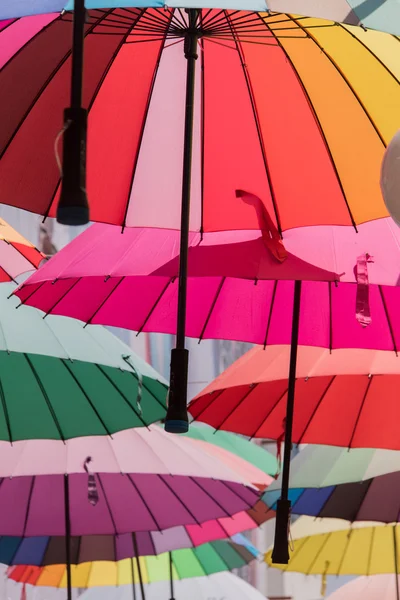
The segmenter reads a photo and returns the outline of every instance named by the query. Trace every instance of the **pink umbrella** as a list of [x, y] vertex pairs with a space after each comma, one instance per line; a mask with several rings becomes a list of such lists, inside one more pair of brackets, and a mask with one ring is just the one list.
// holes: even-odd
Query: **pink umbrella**
[[[242, 233], [191, 234], [188, 269], [186, 334], [193, 337], [235, 339], [263, 344], [292, 344], [289, 374], [288, 413], [286, 429], [282, 495], [283, 513], [276, 511], [283, 539], [287, 539], [287, 523], [290, 505], [286, 496], [288, 486], [297, 343], [332, 348], [362, 347], [393, 350], [397, 348], [400, 331], [400, 321], [396, 309], [400, 289], [369, 286], [369, 282], [397, 284], [400, 235], [388, 219], [360, 226], [360, 236], [347, 228], [313, 228], [293, 231], [284, 246], [260, 232]], [[105, 225], [94, 225], [22, 286], [18, 292], [21, 301], [38, 307], [46, 312], [73, 316], [88, 323], [102, 323], [136, 330], [172, 333], [176, 332], [179, 261], [179, 231], [132, 229], [124, 233]], [[333, 284], [341, 278], [358, 285]], [[176, 417], [185, 420], [186, 403]], [[276, 259], [286, 255], [284, 262]]]

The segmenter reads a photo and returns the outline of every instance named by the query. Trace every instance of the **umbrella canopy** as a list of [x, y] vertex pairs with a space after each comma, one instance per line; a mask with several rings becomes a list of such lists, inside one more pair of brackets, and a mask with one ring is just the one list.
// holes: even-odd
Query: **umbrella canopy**
[[[178, 292], [178, 251], [179, 237], [177, 232], [126, 229], [122, 236], [117, 228], [98, 224], [90, 227], [24, 283], [17, 293], [22, 302], [33, 305], [48, 313], [70, 316], [89, 323], [113, 325], [139, 331], [176, 332], [176, 303]], [[269, 265], [274, 265], [273, 278], [282, 276], [281, 267], [272, 259], [260, 237], [253, 240], [255, 246], [246, 254], [247, 242], [234, 243], [235, 235], [213, 234], [213, 242], [198, 245], [199, 238], [193, 237], [193, 246], [189, 252], [189, 269], [186, 332], [191, 337], [241, 340], [259, 344], [290, 344], [293, 307], [294, 281], [268, 281]], [[356, 300], [360, 286], [341, 283], [336, 286], [332, 281], [303, 281], [301, 297], [299, 343], [330, 348], [346, 348], [363, 347], [391, 350], [400, 346], [400, 325], [397, 309], [400, 298], [400, 290], [395, 287], [369, 285], [369, 298], [366, 303], [372, 317], [369, 326], [362, 329], [356, 318]], [[375, 240], [376, 246], [390, 239], [394, 245], [389, 255], [398, 257], [387, 271], [390, 260], [383, 255], [367, 266], [373, 282], [379, 282], [389, 272], [388, 283], [396, 283], [398, 276], [400, 237], [397, 243], [387, 219], [368, 224], [368, 233], [360, 244]], [[353, 281], [358, 252], [366, 252], [358, 247], [356, 253], [349, 242], [348, 247], [352, 259], [346, 261], [342, 253], [336, 262], [332, 258], [338, 246], [334, 245], [328, 258], [316, 267], [308, 263], [299, 268], [306, 278], [336, 278], [335, 272], [347, 272], [348, 281]], [[324, 249], [321, 232], [315, 239], [314, 256], [318, 256], [317, 248]], [[387, 230], [386, 234], [375, 231], [377, 224]], [[286, 277], [295, 278], [295, 271], [289, 271]], [[316, 261], [307, 253], [303, 258]], [[324, 237], [330, 239], [327, 230]]]
[[[398, 26], [399, 17], [398, 6], [393, 0], [387, 0], [383, 3], [372, 6], [366, 6], [362, 4], [358, 4], [352, 0], [342, 0], [338, 2], [328, 2], [323, 4], [313, 1], [306, 1], [294, 3], [290, 0], [248, 0], [241, 2], [237, 0], [217, 0], [213, 5], [221, 8], [236, 9], [244, 8], [248, 10], [261, 11], [267, 10], [280, 12], [284, 11], [322, 18], [326, 18], [339, 22], [362, 25], [368, 27], [396, 34], [400, 33]], [[73, 9], [73, 0], [19, 0], [10, 6], [6, 4], [0, 8], [0, 19], [6, 19], [49, 12], [58, 12], [65, 8], [69, 10]], [[85, 5], [90, 9], [96, 8], [127, 7], [143, 6], [143, 0], [86, 0]], [[191, 8], [192, 4], [186, 0], [173, 1], [168, 3], [158, 0], [148, 0], [145, 6], [177, 6]], [[209, 1], [199, 0], [196, 6], [203, 7], [209, 7]]]
[[[333, 575], [370, 575], [386, 573], [395, 573], [400, 556], [400, 534], [398, 525], [384, 525], [370, 526], [363, 523], [346, 526], [343, 521], [332, 519], [324, 519], [318, 522], [309, 517], [302, 517], [292, 526], [293, 548], [289, 565], [272, 565], [287, 572], [300, 572], [310, 575], [316, 574]], [[265, 561], [271, 566], [271, 551], [265, 555]]]
[[0, 283], [12, 281], [22, 274], [37, 269], [42, 261], [47, 257], [42, 253], [32, 244], [11, 227], [7, 222], [0, 218]]
[[[400, 449], [397, 427], [400, 411], [396, 390], [400, 380], [400, 366], [395, 352], [346, 349], [331, 351], [320, 348], [300, 346], [298, 352], [296, 395], [296, 406], [293, 425], [293, 442], [298, 443], [316, 443], [347, 447]], [[289, 354], [289, 346], [269, 346], [264, 350], [260, 347], [252, 349], [232, 365], [199, 394], [189, 405], [189, 410], [193, 417], [220, 429], [234, 431], [253, 437], [281, 439], [285, 429], [285, 415], [288, 384], [287, 377]]]
[[[328, 596], [330, 600], [375, 600], [380, 597], [383, 600], [398, 600], [398, 591], [396, 585], [396, 581], [393, 575], [377, 575], [373, 577], [359, 577], [340, 587]], [[400, 586], [400, 576], [397, 576], [398, 582]]]
[[[2, 478], [0, 486], [0, 532], [4, 535], [24, 536], [65, 535], [65, 514], [68, 509], [72, 535], [118, 534], [145, 531], [157, 531], [180, 525], [198, 525], [209, 520], [234, 515], [255, 505], [259, 497], [255, 489], [244, 479], [241, 466], [235, 471], [235, 461], [229, 460], [227, 465], [214, 453], [211, 444], [206, 450], [203, 444], [194, 440], [171, 437], [160, 428], [156, 427], [150, 430], [128, 430], [115, 435], [112, 440], [102, 437], [71, 440], [65, 444], [55, 441], [30, 441], [11, 445], [2, 443]], [[70, 509], [66, 508], [65, 493], [69, 501]], [[265, 481], [271, 481], [267, 475], [262, 474]]]
[[[289, 498], [291, 502], [291, 513], [297, 515], [307, 515], [324, 518], [324, 517], [345, 519], [351, 522], [358, 521], [377, 521], [389, 523], [400, 521], [400, 504], [399, 500], [400, 488], [400, 472], [395, 472], [359, 482], [341, 484], [332, 486], [317, 488], [299, 488], [294, 486], [292, 481], [289, 491]], [[269, 507], [275, 509], [277, 500], [280, 496], [280, 490], [276, 489], [270, 493], [265, 493], [263, 499]]]
[[[210, 600], [210, 598], [229, 600], [265, 600], [265, 597], [255, 588], [239, 577], [230, 573], [221, 573], [208, 576], [176, 581], [174, 585], [174, 598], [177, 600], [187, 600], [188, 597], [194, 600]], [[132, 588], [129, 586], [124, 586], [113, 590], [109, 588], [98, 588], [89, 590], [84, 593], [82, 600], [131, 600], [132, 596]], [[169, 598], [170, 591], [168, 582], [155, 582], [157, 583], [147, 584], [145, 590], [145, 595], [147, 600], [158, 600], [161, 598]], [[137, 590], [137, 598], [139, 594], [139, 590]], [[392, 600], [387, 598], [383, 600]]]
[[[252, 547], [245, 546], [231, 541], [218, 541], [192, 549], [183, 549], [172, 552], [173, 570], [173, 579], [176, 580], [203, 576], [243, 567], [257, 557]], [[86, 563], [72, 567], [72, 586], [81, 588], [101, 586], [116, 586], [132, 584], [132, 561], [134, 568], [134, 579], [138, 582], [137, 562], [129, 559], [117, 562], [108, 562], [102, 561], [91, 563]], [[9, 571], [9, 577], [13, 580], [38, 586], [66, 587], [66, 570], [64, 565], [54, 565], [45, 567], [21, 566], [12, 567]], [[139, 559], [144, 584], [160, 581], [168, 581], [170, 577], [170, 569], [169, 552], [158, 556], [146, 556]]]
[[[380, 450], [369, 448], [356, 448], [350, 449], [330, 446], [308, 445], [292, 459], [291, 487], [298, 488], [318, 488], [363, 481], [391, 472], [400, 471], [400, 452], [391, 450]], [[278, 489], [281, 476], [270, 484], [269, 490], [274, 491]]]
[[[192, 439], [199, 440], [218, 446], [242, 458], [266, 473], [271, 476], [275, 476], [278, 468], [277, 459], [269, 452], [262, 448], [258, 445], [250, 442], [242, 437], [228, 432], [216, 430], [202, 423], [192, 423], [189, 432], [184, 435]], [[253, 479], [252, 483], [257, 483]]]
[[[379, 186], [379, 171], [385, 147], [399, 127], [400, 78], [398, 42], [393, 36], [327, 21], [245, 12], [204, 10], [198, 14], [197, 26], [201, 48], [196, 75], [190, 230], [205, 231], [266, 229], [266, 239], [281, 230], [310, 225], [353, 225], [387, 216]], [[184, 136], [186, 61], [182, 45], [188, 27], [182, 12], [174, 9], [106, 9], [102, 8], [90, 11], [85, 29], [85, 53], [83, 103], [89, 110], [87, 190], [91, 209], [91, 220], [121, 225], [179, 229]], [[69, 100], [72, 32], [71, 14], [37, 16], [4, 23], [1, 35], [0, 109], [6, 118], [0, 128], [0, 196], [4, 202], [42, 214], [55, 215], [60, 175], [54, 155], [54, 141], [63, 127], [62, 113]], [[52, 6], [48, 1], [47, 9], [60, 10], [64, 3]]]
[[[231, 516], [213, 520], [197, 525], [178, 526], [160, 531], [138, 532], [134, 534], [73, 536], [70, 543], [71, 564], [79, 564], [91, 561], [119, 561], [136, 556], [136, 545], [138, 556], [151, 556], [186, 548], [192, 548], [233, 536], [240, 536], [241, 532], [253, 529], [263, 522], [268, 518], [265, 511], [265, 505], [260, 502], [258, 508], [235, 514]], [[66, 541], [64, 536], [44, 536], [36, 537], [0, 536], [0, 563], [8, 565], [29, 565], [43, 567], [62, 564], [66, 563]], [[253, 520], [252, 515], [256, 515], [259, 520]]]
[[0, 286], [0, 359], [1, 401], [0, 439], [9, 442], [37, 438], [44, 438], [64, 441], [74, 437], [90, 435], [109, 435], [129, 427], [141, 427], [165, 417], [167, 383], [156, 371], [133, 353], [131, 349], [105, 329], [100, 327], [84, 328], [82, 323], [71, 319], [57, 317], [44, 320], [40, 311], [26, 307], [15, 310], [18, 303], [14, 298], [7, 299], [16, 286], [10, 282]]

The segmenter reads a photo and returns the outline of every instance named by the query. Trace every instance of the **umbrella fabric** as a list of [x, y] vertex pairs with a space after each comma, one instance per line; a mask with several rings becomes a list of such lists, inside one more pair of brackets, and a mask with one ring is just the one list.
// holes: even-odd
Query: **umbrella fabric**
[[[298, 350], [295, 412], [293, 426], [293, 442], [342, 446], [350, 448], [382, 448], [400, 450], [397, 424], [400, 417], [397, 389], [400, 382], [400, 366], [395, 352], [347, 349], [331, 351], [320, 348], [301, 346]], [[190, 403], [189, 410], [192, 416], [216, 428], [228, 430], [252, 437], [281, 439], [284, 433], [287, 389], [287, 376], [290, 353], [290, 346], [269, 346], [264, 350], [259, 347], [249, 351], [218, 377]]]
[[[331, 22], [248, 12], [203, 10], [199, 16], [201, 38], [196, 81], [190, 230], [200, 232], [264, 229], [266, 241], [278, 245], [279, 230], [316, 225], [353, 225], [388, 216], [379, 187], [379, 173], [385, 147], [400, 126], [399, 46], [394, 36]], [[173, 9], [101, 9], [90, 11], [86, 28], [83, 104], [89, 108], [87, 186], [92, 221], [131, 226], [179, 229], [181, 196], [186, 67], [183, 45], [187, 25], [180, 11]], [[63, 109], [69, 101], [71, 63], [72, 17], [69, 13], [16, 20], [1, 30], [0, 110], [6, 116], [0, 128], [0, 196], [4, 202], [42, 214], [55, 215], [60, 175], [54, 155], [54, 142], [62, 127]]]
[[[97, 473], [95, 477], [98, 499], [94, 507], [88, 500], [88, 475], [80, 473], [68, 475], [69, 487], [71, 535], [100, 535], [162, 530], [181, 525], [195, 525], [213, 519], [230, 516], [254, 506], [259, 497], [254, 488], [231, 480], [213, 479], [205, 477], [173, 475]], [[65, 534], [64, 475], [19, 476], [12, 479], [2, 478], [0, 488], [0, 531], [2, 535], [19, 536], [56, 536]]]
[[[256, 589], [241, 578], [230, 573], [222, 573], [203, 577], [198, 577], [174, 582], [174, 598], [177, 600], [187, 600], [188, 597], [192, 600], [208, 600], [212, 599], [219, 600], [265, 600], [265, 597]], [[83, 600], [132, 600], [132, 590], [131, 586], [125, 586], [112, 590], [109, 588], [98, 588], [89, 590], [83, 594]], [[169, 582], [158, 582], [145, 585], [145, 596], [147, 600], [158, 600], [161, 598], [165, 599], [170, 597], [170, 591]], [[136, 597], [139, 597], [140, 590], [136, 589]], [[392, 600], [388, 598], [384, 600]]]
[[22, 274], [31, 271], [36, 270], [40, 264], [46, 257], [26, 239], [11, 227], [7, 222], [0, 218], [0, 283], [12, 281]]
[[140, 427], [161, 419], [165, 416], [167, 383], [156, 371], [133, 353], [131, 349], [101, 326], [84, 328], [82, 323], [71, 319], [56, 317], [43, 320], [43, 315], [37, 310], [27, 307], [16, 310], [17, 299], [8, 297], [16, 287], [11, 283], [4, 283], [0, 288], [0, 365], [1, 397], [0, 440], [11, 442], [29, 439], [46, 439], [65, 440], [75, 437], [90, 435], [109, 435], [129, 427]]
[[[255, 554], [244, 545], [226, 541], [218, 541], [192, 549], [183, 549], [172, 552], [173, 568], [173, 579], [182, 579], [202, 576], [243, 567], [256, 558]], [[102, 561], [72, 566], [72, 586], [81, 588], [101, 586], [123, 585], [132, 583], [132, 560], [128, 559], [114, 563]], [[12, 567], [9, 572], [9, 577], [13, 580], [39, 586], [66, 587], [66, 571], [64, 565], [54, 565], [46, 567], [20, 566]], [[169, 554], [162, 554], [157, 556], [139, 558], [144, 583], [151, 583], [159, 581], [168, 581], [170, 577]], [[136, 561], [133, 561], [135, 582], [139, 581]]]
[[[391, 450], [380, 450], [369, 448], [356, 448], [352, 449], [329, 446], [308, 445], [291, 460], [291, 475], [290, 482], [292, 488], [319, 488], [348, 483], [364, 481], [388, 473], [400, 471], [400, 452]], [[281, 475], [277, 480], [272, 482], [268, 491], [274, 492], [280, 488]]]
[[[273, 564], [273, 567], [289, 572], [300, 572], [310, 575], [316, 574], [335, 575], [371, 575], [396, 572], [396, 566], [395, 555], [399, 561], [400, 543], [400, 537], [399, 526], [395, 525], [367, 526], [362, 522], [358, 528], [354, 525], [350, 528], [338, 520], [324, 519], [317, 521], [309, 517], [302, 517], [292, 526], [293, 544], [293, 551], [288, 565], [281, 565]], [[265, 560], [271, 567], [271, 550], [265, 556]]]
[[[290, 483], [289, 500], [291, 500], [291, 513], [295, 515], [306, 515], [318, 517], [338, 518], [350, 521], [377, 521], [389, 523], [400, 521], [400, 472], [395, 472], [363, 481], [318, 488], [299, 488]], [[269, 493], [265, 493], [263, 499], [269, 507], [276, 509], [276, 503], [280, 495], [280, 491], [276, 490]]]
[[[376, 600], [378, 597], [382, 600], [397, 600], [396, 581], [394, 575], [377, 575], [373, 577], [359, 577], [340, 587], [328, 596], [330, 600]], [[398, 583], [400, 586], [400, 576], [398, 576]]]
[[[178, 288], [176, 250], [179, 245], [177, 233], [126, 229], [123, 235], [114, 227], [95, 224], [54, 257], [21, 287], [17, 293], [21, 300], [46, 312], [74, 317], [89, 323], [113, 325], [139, 331], [155, 331], [163, 333], [175, 333]], [[186, 334], [191, 337], [240, 340], [260, 344], [290, 344], [294, 281], [271, 281], [259, 279], [267, 276], [261, 265], [270, 257], [259, 237], [253, 261], [243, 262], [230, 259], [242, 255], [242, 243], [232, 243], [233, 238], [229, 236], [230, 244], [205, 244], [199, 257], [199, 248], [193, 248], [194, 256], [189, 253], [189, 269]], [[400, 346], [400, 325], [397, 308], [400, 298], [400, 291], [397, 287], [369, 285], [368, 303], [372, 321], [367, 328], [362, 328], [356, 319], [356, 302], [359, 285], [318, 281], [303, 281], [302, 286], [299, 343], [330, 348], [363, 347], [390, 350]], [[378, 282], [386, 264], [383, 255], [373, 279]], [[346, 264], [353, 277], [357, 259], [353, 249], [353, 259]], [[273, 278], [282, 276], [276, 261]], [[392, 284], [398, 269], [393, 267], [389, 280]], [[335, 271], [341, 272], [345, 264], [340, 260]], [[395, 239], [390, 235], [378, 239]], [[302, 274], [307, 278], [308, 267]], [[287, 277], [296, 277], [293, 271]]]
[[[248, 513], [243, 512], [232, 516], [211, 521], [197, 525], [191, 525], [175, 527], [157, 532], [139, 532], [135, 534], [138, 551], [138, 556], [150, 556], [187, 548], [194, 548], [206, 543], [214, 542], [232, 536], [238, 536], [239, 544], [243, 538], [241, 532], [255, 528], [257, 524], [251, 518]], [[21, 537], [1, 536], [0, 541], [0, 559], [2, 564], [11, 565], [28, 565], [42, 567], [66, 563], [66, 545], [65, 538], [61, 536]], [[132, 534], [114, 535], [75, 536], [71, 540], [70, 548], [72, 565], [95, 561], [119, 561], [136, 556], [135, 547]], [[261, 517], [266, 513], [260, 502], [259, 513]]]
[[[323, 4], [313, 1], [293, 2], [289, 0], [235, 0], [218, 0], [214, 6], [226, 9], [242, 9], [260, 11], [267, 10], [279, 12], [285, 11], [352, 24], [360, 24], [364, 26], [396, 34], [400, 33], [398, 26], [399, 16], [397, 3], [392, 0], [387, 0], [383, 3], [370, 6], [351, 0], [342, 0]], [[73, 6], [73, 0], [14, 0], [11, 6], [7, 4], [0, 8], [0, 18], [5, 19], [49, 12], [58, 12], [64, 8], [71, 10]], [[192, 8], [192, 4], [186, 0], [174, 0], [167, 5], [163, 0], [112, 0], [86, 0], [86, 5], [88, 9], [113, 7], [172, 6]], [[197, 7], [209, 7], [209, 2], [198, 0]]]
[[[29, 475], [56, 475], [80, 473], [84, 474], [88, 465], [90, 473], [126, 473], [178, 475], [206, 477], [238, 482], [253, 482], [261, 488], [265, 488], [273, 479], [253, 465], [227, 451], [207, 443], [182, 437], [170, 436], [159, 426], [150, 426], [146, 428], [130, 429], [118, 432], [111, 437], [105, 436], [90, 436], [70, 439], [65, 441], [57, 440], [38, 440], [18, 441], [12, 444], [8, 442], [0, 442], [0, 452], [2, 459], [0, 466], [0, 476], [13, 478]], [[89, 455], [91, 461], [85, 466], [85, 461]]]
[[250, 442], [242, 437], [232, 433], [216, 430], [202, 423], [192, 423], [188, 433], [184, 434], [187, 437], [198, 440], [202, 440], [206, 442], [223, 448], [244, 459], [269, 475], [275, 476], [278, 467], [276, 458], [269, 452], [262, 448], [258, 445]]

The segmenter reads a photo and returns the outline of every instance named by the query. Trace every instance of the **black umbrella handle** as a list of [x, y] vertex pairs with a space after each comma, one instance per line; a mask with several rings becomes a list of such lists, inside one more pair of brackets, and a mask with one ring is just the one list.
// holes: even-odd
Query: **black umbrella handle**
[[277, 564], [288, 564], [289, 560], [289, 524], [291, 503], [288, 497], [291, 453], [292, 447], [292, 435], [294, 408], [297, 356], [300, 313], [301, 285], [301, 281], [295, 281], [294, 288], [293, 316], [292, 321], [291, 349], [290, 356], [288, 389], [286, 415], [285, 439], [282, 475], [281, 497], [278, 501], [277, 505], [274, 546], [272, 554], [272, 563]]

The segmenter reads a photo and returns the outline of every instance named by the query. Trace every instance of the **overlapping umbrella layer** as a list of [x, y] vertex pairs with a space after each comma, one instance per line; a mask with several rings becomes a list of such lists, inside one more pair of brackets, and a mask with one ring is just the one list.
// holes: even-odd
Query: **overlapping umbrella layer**
[[[173, 579], [182, 579], [202, 576], [242, 567], [256, 558], [255, 554], [245, 546], [231, 542], [218, 541], [192, 549], [183, 549], [172, 552], [173, 568]], [[128, 559], [114, 563], [101, 561], [92, 563], [86, 563], [72, 567], [72, 586], [81, 588], [100, 586], [118, 586], [132, 583], [132, 560]], [[66, 574], [64, 565], [55, 565], [46, 567], [21, 566], [13, 567], [9, 572], [9, 577], [14, 580], [39, 586], [66, 587]], [[143, 557], [139, 559], [144, 583], [169, 580], [170, 575], [169, 554], [163, 554], [158, 556]], [[139, 581], [136, 559], [133, 563], [135, 581]]]
[[[400, 379], [398, 358], [395, 353], [353, 349], [329, 351], [324, 349], [300, 346], [298, 354], [296, 393], [296, 406], [293, 425], [293, 442], [298, 443], [316, 443], [348, 447], [400, 449], [397, 424], [400, 415], [397, 390]], [[285, 428], [286, 403], [288, 387], [287, 377], [290, 354], [290, 346], [271, 346], [264, 349], [255, 347], [229, 368], [196, 397], [188, 407], [192, 416], [215, 427], [237, 432], [248, 436], [282, 439]], [[368, 332], [360, 328], [361, 334], [366, 333], [365, 342]]]
[[[365, 523], [349, 528], [343, 521], [326, 519], [316, 522], [311, 517], [302, 517], [293, 527], [293, 551], [288, 565], [272, 565], [285, 571], [300, 572], [310, 575], [314, 574], [337, 575], [370, 575], [388, 573], [396, 573], [396, 564], [398, 564], [400, 547], [399, 527], [395, 525], [387, 525], [365, 526]], [[264, 556], [267, 564], [271, 565], [271, 551]], [[318, 529], [324, 532], [317, 533]]]
[[[342, 0], [323, 4], [313, 1], [294, 2], [290, 0], [249, 0], [245, 2], [238, 0], [217, 0], [213, 6], [225, 9], [242, 9], [258, 11], [269, 10], [279, 12], [291, 12], [308, 16], [330, 19], [334, 21], [352, 24], [360, 24], [364, 26], [396, 34], [400, 33], [398, 26], [399, 18], [398, 5], [392, 0], [387, 0], [383, 3], [367, 6], [354, 0]], [[1, 7], [0, 18], [4, 19], [48, 12], [59, 12], [63, 9], [71, 10], [73, 6], [72, 0], [19, 0], [19, 2]], [[167, 6], [176, 6], [184, 8], [191, 8], [192, 4], [186, 0], [174, 0], [167, 5], [163, 0], [112, 0], [86, 0], [87, 8], [133, 7], [152, 6], [156, 7]], [[211, 6], [209, 1], [199, 0], [197, 4], [199, 8]]]
[[31, 271], [36, 270], [40, 264], [46, 257], [32, 244], [11, 227], [10, 225], [0, 218], [0, 283], [6, 282], [14, 280], [21, 274]]
[[[185, 600], [190, 597], [193, 600], [208, 600], [211, 598], [227, 598], [230, 600], [265, 600], [265, 597], [257, 590], [239, 577], [230, 573], [221, 573], [208, 576], [174, 581], [174, 597], [178, 600]], [[82, 600], [131, 600], [132, 592], [131, 586], [125, 586], [112, 590], [109, 588], [97, 588], [86, 591]], [[168, 582], [158, 582], [145, 585], [145, 595], [147, 600], [158, 600], [161, 598], [168, 598], [171, 592]], [[136, 597], [141, 593], [137, 584]]]
[[[198, 17], [201, 37], [195, 94], [195, 115], [192, 172], [191, 230], [200, 232], [260, 228], [266, 211], [279, 230], [308, 225], [353, 225], [387, 216], [379, 187], [379, 171], [385, 147], [400, 126], [399, 43], [394, 36], [331, 22], [280, 15], [203, 10]], [[92, 221], [179, 230], [182, 171], [186, 65], [182, 44], [188, 27], [182, 12], [172, 9], [141, 9], [90, 10], [86, 28], [83, 103], [90, 109], [87, 184]], [[53, 215], [61, 176], [54, 157], [54, 140], [62, 128], [62, 113], [68, 102], [71, 59], [71, 14], [53, 14], [8, 22], [1, 33], [0, 109], [7, 116], [0, 129], [0, 195], [4, 202], [39, 213]], [[384, 5], [397, 6], [389, 0]]]
[[62, 318], [43, 319], [41, 312], [26, 307], [16, 310], [17, 300], [8, 297], [16, 287], [13, 283], [0, 285], [0, 363], [1, 397], [0, 440], [12, 441], [36, 438], [65, 439], [88, 435], [108, 435], [130, 427], [140, 427], [163, 418], [165, 414], [167, 386], [166, 381], [153, 369], [133, 353], [131, 349], [105, 329], [99, 327], [85, 328], [78, 321]]

